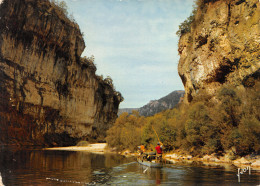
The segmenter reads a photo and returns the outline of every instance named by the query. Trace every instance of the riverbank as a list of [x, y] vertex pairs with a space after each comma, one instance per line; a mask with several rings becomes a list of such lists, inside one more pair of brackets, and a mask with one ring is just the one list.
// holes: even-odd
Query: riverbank
[[190, 155], [182, 155], [174, 153], [170, 154], [165, 154], [164, 159], [165, 159], [173, 163], [182, 162], [190, 163], [195, 162], [202, 162], [203, 164], [210, 165], [225, 165], [229, 164], [230, 165], [234, 165], [238, 167], [245, 167], [249, 166], [255, 169], [256, 170], [260, 170], [260, 157], [259, 155], [254, 157], [246, 156], [248, 157], [238, 157], [234, 159], [230, 159], [229, 155], [219, 156], [213, 155], [215, 154], [210, 155], [206, 155], [200, 158], [201, 157], [193, 157]]
[[[164, 159], [173, 163], [182, 163], [180, 162], [186, 163], [201, 162], [205, 164], [212, 165], [234, 165], [238, 167], [244, 167], [249, 166], [257, 170], [260, 170], [260, 157], [259, 155], [253, 156], [239, 157], [235, 158], [231, 155], [228, 153], [223, 156], [218, 156], [214, 154], [210, 155], [206, 155], [202, 157], [194, 157], [190, 155], [186, 155], [182, 153], [178, 152], [176, 153], [165, 153], [163, 157]], [[82, 151], [94, 153], [109, 153], [116, 152], [109, 148], [108, 149], [107, 143], [93, 143], [95, 144], [90, 144], [86, 146], [80, 146], [58, 147], [46, 148], [43, 150], [52, 150], [71, 151]], [[127, 157], [130, 156], [138, 156], [139, 154], [135, 152], [132, 152], [128, 150], [121, 152], [118, 153]]]
[[[233, 165], [237, 167], [241, 167], [243, 168], [249, 166], [253, 168], [255, 170], [260, 170], [260, 155], [253, 156], [239, 157], [234, 158], [233, 156], [228, 153], [223, 156], [218, 156], [214, 154], [210, 155], [206, 155], [202, 157], [194, 157], [191, 155], [186, 155], [182, 153], [178, 152], [179, 153], [165, 153], [162, 158], [174, 164], [180, 163], [191, 164], [195, 162], [200, 163], [202, 163], [206, 165], [218, 166], [228, 166]], [[133, 153], [127, 150], [122, 152], [119, 154], [126, 156], [138, 156], [138, 153]]]

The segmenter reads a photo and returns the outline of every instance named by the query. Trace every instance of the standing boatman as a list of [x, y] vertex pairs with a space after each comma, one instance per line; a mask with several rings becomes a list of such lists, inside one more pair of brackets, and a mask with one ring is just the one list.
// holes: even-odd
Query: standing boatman
[[161, 143], [159, 142], [158, 142], [156, 147], [155, 147], [157, 154], [158, 155], [162, 156], [162, 147], [163, 147]]

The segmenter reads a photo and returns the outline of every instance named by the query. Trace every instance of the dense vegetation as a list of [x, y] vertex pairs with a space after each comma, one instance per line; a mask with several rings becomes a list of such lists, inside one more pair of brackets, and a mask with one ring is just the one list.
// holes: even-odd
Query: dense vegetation
[[216, 98], [212, 99], [203, 92], [199, 93], [195, 99], [188, 105], [182, 104], [177, 108], [171, 110], [167, 110], [150, 117], [144, 117], [139, 115], [136, 110], [131, 116], [126, 113], [122, 114], [116, 121], [113, 127], [108, 130], [107, 137], [107, 142], [111, 147], [115, 147], [119, 150], [129, 149], [134, 151], [142, 142], [148, 148], [153, 148], [158, 140], [154, 132], [152, 126], [156, 130], [161, 141], [164, 145], [165, 150], [170, 151], [177, 149], [194, 155], [199, 155], [215, 153], [221, 154], [232, 149], [235, 154], [243, 156], [247, 154], [260, 152], [260, 101], [260, 84], [259, 82], [250, 88], [242, 88], [238, 89], [230, 86], [224, 86], [217, 94]]

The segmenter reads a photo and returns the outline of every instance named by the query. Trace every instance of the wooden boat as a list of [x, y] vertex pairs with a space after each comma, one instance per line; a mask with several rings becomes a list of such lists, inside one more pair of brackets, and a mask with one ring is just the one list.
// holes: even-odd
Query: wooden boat
[[155, 157], [154, 159], [148, 160], [143, 156], [139, 156], [137, 159], [138, 163], [140, 163], [142, 165], [154, 168], [159, 168], [163, 167], [162, 158], [160, 157]]

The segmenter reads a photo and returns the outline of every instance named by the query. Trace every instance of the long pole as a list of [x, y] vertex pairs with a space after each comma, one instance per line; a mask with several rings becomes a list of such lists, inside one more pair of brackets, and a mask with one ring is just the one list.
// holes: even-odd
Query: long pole
[[159, 142], [162, 144], [158, 136], [158, 135], [153, 126], [152, 127], [157, 137]]

